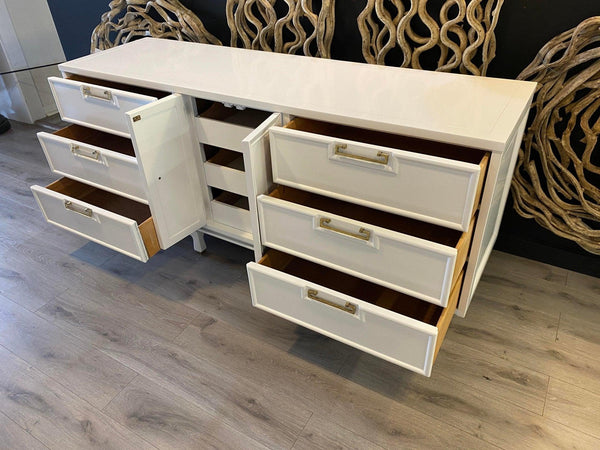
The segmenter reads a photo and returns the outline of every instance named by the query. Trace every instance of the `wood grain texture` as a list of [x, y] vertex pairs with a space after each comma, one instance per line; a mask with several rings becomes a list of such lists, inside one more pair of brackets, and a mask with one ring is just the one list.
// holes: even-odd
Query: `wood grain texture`
[[557, 335], [556, 341], [565, 346], [584, 351], [589, 354], [592, 358], [600, 359], [600, 324], [595, 317], [583, 317], [572, 314], [567, 313], [562, 314]]
[[100, 410], [138, 374], [95, 349], [90, 348], [68, 334], [58, 329], [34, 314], [15, 304], [0, 295], [0, 344], [25, 361], [52, 378]]
[[599, 444], [598, 440], [586, 434], [580, 433], [569, 427], [511, 404], [485, 390], [479, 390], [450, 378], [444, 374], [435, 371], [430, 379], [407, 373], [400, 374], [393, 365], [368, 355], [362, 355], [358, 358], [348, 362], [341, 375], [370, 389], [381, 392], [403, 404], [430, 416], [442, 420], [495, 446], [508, 449], [519, 448], [593, 448]]
[[316, 450], [345, 449], [368, 450], [383, 450], [383, 447], [363, 438], [344, 426], [333, 422], [323, 416], [315, 414], [311, 418], [296, 442], [293, 447], [294, 450]]
[[58, 383], [30, 366], [2, 347], [0, 347], [0, 411], [50, 448], [75, 449], [87, 448], [118, 449], [149, 449], [154, 447], [78, 397]]
[[511, 303], [505, 304], [489, 299], [478, 297], [470, 310], [468, 319], [464, 321], [454, 321], [446, 340], [451, 340], [493, 355], [513, 363], [586, 388], [600, 393], [600, 361], [580, 348], [564, 345], [556, 339], [559, 323], [559, 313], [550, 315], [526, 306], [520, 298], [514, 299]]
[[600, 395], [561, 381], [556, 379], [551, 379], [548, 394], [544, 415], [556, 421], [570, 426], [575, 429], [593, 436], [600, 439]]
[[[457, 448], [485, 448], [485, 443], [437, 419], [408, 408], [403, 402], [390, 399], [358, 383], [352, 383], [297, 356], [280, 352], [277, 348], [258, 340], [249, 338], [239, 331], [209, 316], [201, 316], [177, 338], [176, 343], [219, 364], [226, 372], [259, 380], [273, 392], [291, 404], [304, 405], [329, 418], [334, 426], [338, 424], [370, 441], [387, 448], [402, 447], [417, 447], [422, 445]], [[362, 353], [347, 346], [348, 355], [354, 355], [353, 359], [360, 358]]]
[[587, 275], [574, 272], [570, 272], [567, 281], [567, 286], [570, 287], [582, 289], [589, 290], [593, 293], [600, 294], [600, 278], [592, 277]]
[[436, 362], [434, 370], [457, 382], [464, 384], [530, 411], [542, 415], [549, 381], [549, 376], [506, 360], [506, 359], [488, 354], [477, 349], [466, 346], [449, 339], [445, 342]]
[[48, 448], [28, 433], [5, 415], [0, 412], [0, 445], [4, 448], [14, 450], [39, 450]]
[[[558, 285], [552, 282], [548, 282], [531, 276], [515, 274], [508, 275], [485, 273], [480, 282], [477, 294], [483, 296], [492, 296], [496, 301], [511, 304], [517, 303], [526, 305], [531, 309], [548, 314], [566, 314], [590, 320], [600, 320], [600, 302], [598, 302], [593, 288], [577, 288]], [[570, 273], [569, 278], [574, 274]]]
[[217, 416], [209, 413], [191, 402], [169, 391], [139, 375], [115, 398], [105, 410], [107, 414], [132, 430], [137, 432], [161, 449], [191, 449], [204, 448], [227, 449], [263, 449], [267, 448], [219, 420]]
[[[5, 169], [6, 160], [0, 160], [0, 172], [2, 175], [0, 178], [0, 195], [2, 198], [9, 199], [16, 203], [15, 207], [27, 207], [33, 209], [37, 208], [37, 204], [35, 200], [32, 196], [29, 188], [32, 183], [5, 174], [5, 172], [13, 172]], [[39, 177], [36, 177], [35, 184], [44, 183], [42, 184], [47, 184], [53, 181], [53, 177], [49, 175], [43, 175]]]
[[291, 446], [310, 417], [311, 412], [297, 405], [290, 404], [265, 388], [257, 385], [256, 380], [235, 376], [220, 369], [202, 357], [198, 357], [141, 327], [137, 327], [133, 314], [123, 315], [117, 305], [109, 311], [91, 304], [75, 295], [63, 295], [40, 309], [38, 313], [83, 340], [98, 347], [107, 354], [153, 381], [186, 398], [191, 398], [209, 411], [219, 415], [223, 421], [265, 445], [274, 446]]
[[[0, 140], [0, 152], [2, 156], [1, 160], [6, 162], [9, 165], [5, 167], [0, 163], [0, 168], [4, 168], [9, 169], [14, 168], [22, 170], [11, 171], [9, 173], [14, 177], [27, 181], [41, 174], [50, 174], [46, 159], [43, 152], [39, 148], [39, 142], [37, 138], [36, 133], [43, 130], [40, 127], [32, 125], [11, 121], [12, 129], [6, 133], [3, 134]], [[10, 166], [14, 164], [15, 168]]]
[[156, 232], [153, 219], [151, 216], [150, 218], [145, 221], [139, 225], [139, 229], [149, 258], [153, 256], [160, 250], [160, 246]]
[[15, 252], [2, 251], [0, 255], [0, 293], [20, 305], [33, 311], [41, 307], [60, 293], [68, 290], [68, 284], [62, 280], [58, 280], [52, 277], [48, 277], [42, 269], [36, 274], [36, 270], [44, 268], [41, 265], [33, 263], [24, 264], [19, 258], [21, 255]]
[[562, 286], [566, 285], [569, 272], [568, 270], [518, 256], [498, 251], [494, 251], [490, 257], [486, 266], [485, 274], [489, 276], [499, 276], [499, 275], [524, 277], [529, 279], [534, 283], [542, 280], [546, 282], [550, 282], [558, 286]]
[[463, 283], [464, 271], [461, 271], [457, 279], [450, 295], [450, 298], [447, 307], [443, 309], [437, 324], [438, 332], [435, 348], [434, 357], [434, 363], [436, 359], [449, 327], [454, 316], [461, 288]]

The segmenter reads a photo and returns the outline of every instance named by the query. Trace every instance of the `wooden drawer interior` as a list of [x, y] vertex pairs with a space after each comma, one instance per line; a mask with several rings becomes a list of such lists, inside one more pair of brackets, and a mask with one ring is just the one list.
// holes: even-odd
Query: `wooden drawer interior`
[[248, 197], [231, 192], [218, 189], [211, 188], [213, 199], [211, 202], [212, 217], [215, 222], [246, 232], [251, 233], [250, 209]]
[[454, 286], [447, 307], [443, 308], [396, 291], [352, 276], [318, 264], [269, 248], [259, 264], [299, 278], [313, 284], [319, 285], [375, 305], [382, 308], [438, 328], [439, 332], [435, 354], [437, 354], [455, 310], [462, 285], [464, 272], [460, 274], [458, 281]]
[[125, 155], [135, 157], [135, 152], [131, 140], [122, 137], [77, 125], [72, 125], [52, 133], [56, 136], [90, 145], [107, 149]]
[[243, 154], [239, 152], [224, 149], [205, 144], [204, 149], [206, 160], [204, 164], [204, 170], [208, 186], [240, 195], [244, 196], [248, 195], [247, 184]]
[[151, 214], [150, 208], [146, 205], [97, 188], [68, 178], [63, 178], [45, 187], [53, 191], [95, 206], [101, 209], [106, 210], [118, 215], [134, 220], [137, 224], [149, 257], [153, 256], [160, 250], [160, 246]]
[[105, 80], [79, 75], [69, 74], [66, 78], [73, 81], [77, 81], [86, 84], [98, 85], [105, 87], [139, 94], [158, 98], [162, 98], [170, 95], [170, 92], [161, 91], [153, 89], [136, 86]]
[[199, 117], [255, 129], [257, 127], [269, 117], [271, 113], [250, 108], [240, 110], [234, 107], [226, 107], [222, 102], [216, 102], [200, 99], [196, 99], [197, 110]]
[[146, 205], [97, 188], [68, 178], [63, 178], [47, 186], [47, 189], [60, 193], [84, 202], [89, 203], [97, 207], [134, 220], [139, 224], [142, 223], [151, 217], [150, 208]]
[[363, 129], [304, 118], [295, 118], [284, 127], [288, 128], [331, 137], [376, 145], [401, 150], [481, 165], [487, 165], [490, 156], [487, 152], [466, 147], [416, 138]]
[[248, 211], [249, 211], [249, 202], [247, 197], [236, 194], [231, 192], [225, 191], [218, 192], [218, 190], [213, 190], [213, 195], [217, 194], [216, 195], [213, 201], [215, 201]]
[[245, 170], [243, 155], [239, 152], [223, 149], [208, 145], [204, 146], [206, 162], [217, 165], [230, 168], [239, 171], [244, 172]]

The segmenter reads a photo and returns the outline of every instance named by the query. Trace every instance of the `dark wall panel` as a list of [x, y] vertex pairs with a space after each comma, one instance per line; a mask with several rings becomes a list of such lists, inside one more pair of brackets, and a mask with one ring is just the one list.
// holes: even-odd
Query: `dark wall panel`
[[600, 0], [509, 0], [504, 2], [496, 34], [498, 43], [496, 59], [492, 62], [488, 75], [505, 78], [515, 78], [532, 60], [539, 49], [555, 36], [574, 27], [587, 18], [600, 14]]
[[100, 21], [101, 15], [108, 10], [109, 0], [48, 0], [48, 4], [50, 8], [65, 55], [68, 60], [89, 54], [91, 34]]

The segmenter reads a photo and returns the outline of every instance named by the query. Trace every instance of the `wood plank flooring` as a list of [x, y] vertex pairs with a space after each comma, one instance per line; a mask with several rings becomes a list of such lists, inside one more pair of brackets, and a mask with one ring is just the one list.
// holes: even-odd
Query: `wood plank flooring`
[[18, 449], [111, 448], [327, 449], [334, 448], [378, 449], [417, 448], [600, 448], [600, 280], [499, 252], [493, 253], [466, 318], [454, 318], [430, 379], [422, 377], [251, 307], [245, 264], [252, 259], [252, 252], [209, 237], [205, 254], [194, 253], [190, 237], [142, 264], [45, 223], [28, 189], [31, 184], [46, 185], [58, 177], [51, 174], [35, 136], [41, 127], [14, 123], [12, 131], [0, 136], [0, 448]]

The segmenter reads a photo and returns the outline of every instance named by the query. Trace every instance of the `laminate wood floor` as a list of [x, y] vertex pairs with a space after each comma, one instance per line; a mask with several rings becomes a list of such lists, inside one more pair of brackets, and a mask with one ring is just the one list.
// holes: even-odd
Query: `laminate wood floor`
[[[454, 318], [430, 379], [419, 376], [251, 307], [245, 266], [253, 253], [216, 239], [208, 239], [208, 249], [202, 256], [193, 251], [190, 237], [143, 264], [46, 224], [29, 191], [30, 184], [46, 185], [58, 177], [51, 174], [35, 135], [41, 127], [14, 123], [12, 131], [0, 136], [0, 448], [103, 448], [230, 448], [234, 449], [427, 448], [600, 448], [600, 280], [496, 251], [492, 256], [466, 319]], [[60, 125], [57, 120], [48, 120], [44, 127]]]

